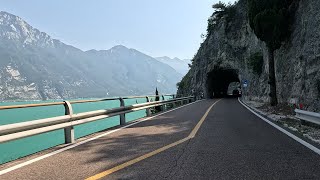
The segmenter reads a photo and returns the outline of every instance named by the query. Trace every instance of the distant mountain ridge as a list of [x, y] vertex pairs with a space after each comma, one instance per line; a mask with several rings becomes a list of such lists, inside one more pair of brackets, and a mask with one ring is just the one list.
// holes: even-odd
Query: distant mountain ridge
[[164, 57], [156, 57], [157, 60], [163, 63], [167, 64], [173, 68], [178, 72], [183, 75], [184, 75], [188, 72], [189, 68], [188, 64], [192, 61], [188, 59], [186, 59], [182, 60], [176, 57], [172, 59], [166, 56], [162, 56]]
[[153, 94], [157, 86], [161, 93], [176, 93], [176, 84], [183, 76], [168, 65], [160, 62], [153, 58], [134, 49], [129, 49], [123, 46], [116, 46], [108, 50], [95, 50], [83, 51], [79, 49], [52, 38], [48, 35], [31, 26], [19, 17], [6, 12], [0, 12], [0, 100], [22, 100], [88, 98], [111, 96], [140, 95], [145, 94]]

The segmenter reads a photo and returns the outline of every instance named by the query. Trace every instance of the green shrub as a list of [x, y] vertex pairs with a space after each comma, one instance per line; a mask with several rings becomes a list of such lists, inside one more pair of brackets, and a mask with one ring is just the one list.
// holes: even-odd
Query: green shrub
[[190, 84], [189, 84], [191, 79], [190, 74], [190, 70], [183, 78], [181, 81], [176, 84], [178, 89], [181, 90], [185, 90], [189, 88]]
[[261, 52], [257, 52], [253, 54], [252, 53], [248, 60], [248, 64], [254, 73], [260, 76], [262, 74], [264, 61], [263, 58], [263, 54]]
[[318, 97], [320, 97], [320, 80], [317, 80], [316, 86], [317, 86], [318, 93]]

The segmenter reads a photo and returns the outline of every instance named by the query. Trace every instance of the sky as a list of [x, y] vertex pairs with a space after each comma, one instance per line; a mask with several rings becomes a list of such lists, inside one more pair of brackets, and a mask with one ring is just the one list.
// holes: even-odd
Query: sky
[[[2, 0], [0, 4], [0, 11], [5, 11], [21, 17], [32, 26], [48, 34], [54, 39], [58, 39], [67, 44], [74, 46], [83, 50], [88, 50], [92, 49], [101, 50], [109, 49], [116, 45], [122, 45], [136, 49], [151, 56], [156, 57], [162, 56], [177, 57], [183, 59], [191, 59], [197, 51], [202, 41], [201, 34], [206, 34], [207, 20], [213, 12], [212, 5], [220, 0], [217, 0], [89, 0], [29, 0], [25, 1], [17, 0]], [[234, 2], [234, 0], [221, 0], [224, 2]]]

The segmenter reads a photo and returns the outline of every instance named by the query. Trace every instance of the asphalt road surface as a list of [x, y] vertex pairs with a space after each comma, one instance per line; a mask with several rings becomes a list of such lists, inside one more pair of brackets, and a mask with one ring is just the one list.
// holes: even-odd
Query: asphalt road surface
[[223, 99], [219, 101], [215, 99], [201, 101], [137, 124], [55, 155], [2, 175], [0, 179], [6, 179], [10, 180], [17, 179], [77, 179], [95, 178], [109, 179], [189, 179], [320, 179], [320, 156], [268, 124], [250, 112], [235, 99]]

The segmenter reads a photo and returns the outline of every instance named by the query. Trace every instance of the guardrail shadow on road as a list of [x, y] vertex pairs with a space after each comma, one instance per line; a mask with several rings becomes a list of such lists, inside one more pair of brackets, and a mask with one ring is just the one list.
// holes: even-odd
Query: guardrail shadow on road
[[76, 154], [80, 153], [82, 156], [87, 157], [86, 163], [93, 164], [101, 162], [107, 165], [103, 167], [109, 166], [111, 167], [115, 165], [134, 158], [141, 155], [149, 152], [186, 137], [190, 132], [194, 124], [187, 122], [182, 119], [178, 119], [168, 115], [162, 115], [149, 120], [139, 123], [127, 128], [109, 135], [87, 143], [80, 146], [76, 148], [69, 150], [71, 154]]

